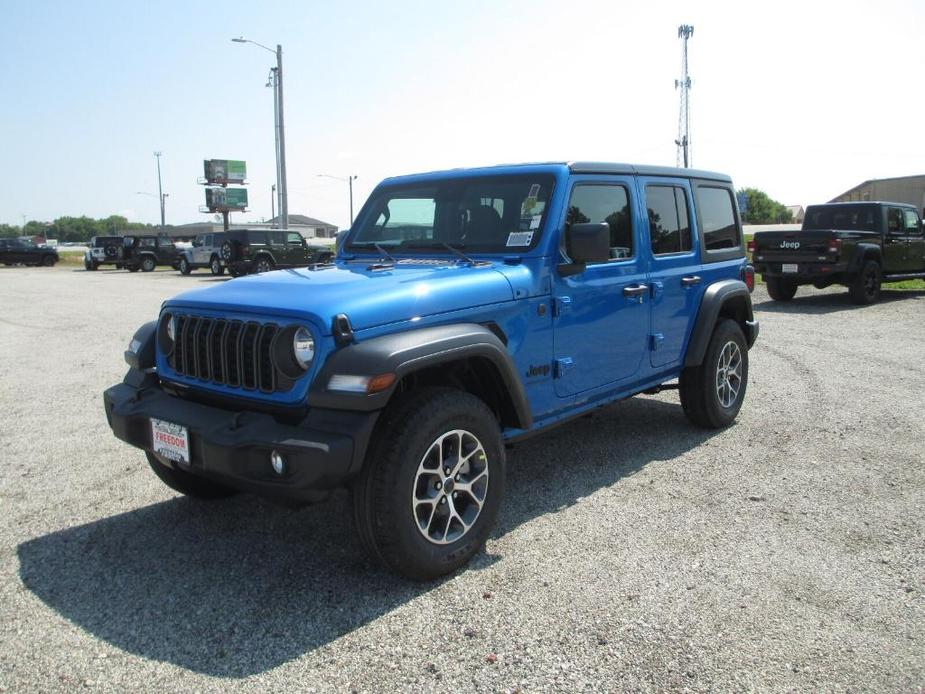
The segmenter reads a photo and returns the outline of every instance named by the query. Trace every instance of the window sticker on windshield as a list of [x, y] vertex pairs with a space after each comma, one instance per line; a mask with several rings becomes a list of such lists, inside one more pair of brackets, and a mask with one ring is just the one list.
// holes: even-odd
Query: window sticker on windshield
[[534, 215], [531, 219], [529, 228], [532, 230], [538, 229], [540, 225], [540, 222], [542, 218], [542, 215]]
[[527, 232], [513, 232], [509, 234], [506, 247], [529, 246], [532, 241], [533, 235], [533, 231]]
[[539, 184], [532, 184], [527, 197], [522, 204], [521, 213], [522, 218], [531, 216], [533, 210], [537, 205], [539, 195], [541, 187]]

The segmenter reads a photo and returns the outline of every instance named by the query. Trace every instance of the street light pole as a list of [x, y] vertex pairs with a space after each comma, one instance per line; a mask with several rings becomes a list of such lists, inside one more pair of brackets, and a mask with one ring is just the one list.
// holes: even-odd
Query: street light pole
[[268, 47], [255, 41], [241, 37], [230, 39], [238, 43], [251, 43], [275, 54], [277, 60], [275, 86], [275, 102], [276, 114], [275, 123], [278, 130], [278, 171], [279, 193], [280, 219], [283, 228], [288, 228], [288, 194], [286, 169], [283, 94], [282, 48], [278, 43], [275, 51]]
[[353, 197], [353, 193], [352, 182], [359, 177], [356, 175], [349, 175], [348, 178], [326, 174], [319, 174], [316, 176], [330, 178], [336, 180], [348, 182], [349, 198], [349, 203], [350, 223], [352, 228], [354, 220]]
[[165, 231], [165, 195], [162, 190], [161, 176], [160, 159], [162, 152], [160, 151], [155, 151], [154, 155], [157, 161], [158, 187], [158, 194], [160, 206], [161, 228], [163, 234]]
[[[275, 219], [276, 216], [275, 211], [275, 207], [274, 200], [276, 196], [277, 188], [276, 184], [271, 185], [271, 220]], [[275, 226], [274, 222], [271, 226]]]

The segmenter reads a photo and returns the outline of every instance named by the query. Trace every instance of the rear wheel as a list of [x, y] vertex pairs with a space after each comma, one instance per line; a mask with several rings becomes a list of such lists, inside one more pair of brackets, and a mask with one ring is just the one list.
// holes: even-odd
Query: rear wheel
[[716, 325], [702, 363], [698, 366], [683, 369], [680, 379], [679, 390], [683, 411], [690, 421], [699, 426], [716, 429], [728, 426], [735, 420], [744, 400], [748, 377], [748, 348], [739, 324], [730, 319], [723, 319]]
[[185, 257], [181, 257], [179, 264], [179, 270], [182, 275], [189, 275], [192, 269], [189, 262]]
[[852, 301], [857, 304], [863, 305], [875, 302], [879, 297], [881, 285], [881, 275], [880, 266], [875, 260], [869, 260], [864, 263], [861, 271], [854, 279], [849, 287], [849, 295]]
[[150, 272], [155, 269], [156, 265], [154, 258], [147, 256], [142, 260], [141, 264], [141, 268], [143, 272]]
[[255, 267], [255, 272], [259, 274], [271, 271], [274, 269], [274, 264], [272, 260], [267, 256], [261, 256], [256, 260]]
[[140, 267], [137, 265], [132, 264], [134, 265], [128, 265], [124, 267], [130, 272], [134, 273], [139, 271]]
[[417, 580], [427, 580], [452, 572], [466, 564], [483, 545], [494, 524], [504, 491], [505, 475], [504, 447], [498, 422], [483, 401], [468, 392], [435, 388], [415, 391], [387, 409], [379, 423], [362, 472], [353, 489], [354, 516], [362, 544], [369, 555], [393, 571]]
[[172, 489], [188, 496], [201, 499], [216, 499], [228, 497], [237, 493], [234, 489], [175, 468], [162, 462], [153, 453], [145, 452], [148, 462], [153, 471], [162, 482]]
[[99, 268], [96, 262], [92, 260], [85, 259], [84, 264], [85, 270], [90, 271], [95, 271]]
[[51, 255], [45, 255], [42, 261], [42, 265], [49, 267], [55, 265], [55, 257]]
[[219, 276], [223, 274], [224, 270], [218, 257], [213, 255], [210, 262], [210, 270], [212, 275]]
[[790, 301], [795, 295], [797, 290], [797, 286], [796, 282], [777, 277], [769, 277], [765, 280], [768, 293], [773, 300], [783, 302]]

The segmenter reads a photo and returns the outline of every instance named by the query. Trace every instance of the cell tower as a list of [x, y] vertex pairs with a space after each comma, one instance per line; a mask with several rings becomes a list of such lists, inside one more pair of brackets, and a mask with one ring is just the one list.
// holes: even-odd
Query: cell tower
[[681, 90], [678, 130], [678, 137], [675, 141], [677, 148], [676, 166], [681, 166], [682, 161], [685, 168], [690, 166], [690, 124], [689, 93], [691, 85], [691, 81], [688, 71], [688, 41], [693, 34], [695, 28], [690, 25], [681, 25], [678, 29], [678, 37], [683, 40], [682, 57], [682, 78], [675, 81], [675, 88]]

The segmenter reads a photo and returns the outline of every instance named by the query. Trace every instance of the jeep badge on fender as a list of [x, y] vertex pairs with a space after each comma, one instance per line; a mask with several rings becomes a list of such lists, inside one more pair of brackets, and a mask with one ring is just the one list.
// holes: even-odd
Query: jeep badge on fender
[[123, 381], [104, 392], [105, 413], [115, 436], [145, 451], [151, 470], [170, 488], [197, 498], [216, 499], [242, 491], [304, 503], [320, 501], [340, 486], [351, 490], [356, 529], [367, 554], [396, 572], [421, 581], [454, 572], [480, 551], [493, 526], [505, 493], [505, 447], [577, 416], [640, 393], [677, 388], [684, 414], [695, 425], [715, 429], [732, 424], [744, 402], [749, 376], [749, 350], [759, 335], [746, 280], [751, 280], [733, 186], [729, 176], [691, 169], [574, 162], [455, 170], [385, 179], [372, 193], [341, 242], [332, 264], [265, 272], [181, 294], [163, 303], [158, 317], [138, 329], [124, 356], [130, 367]]

